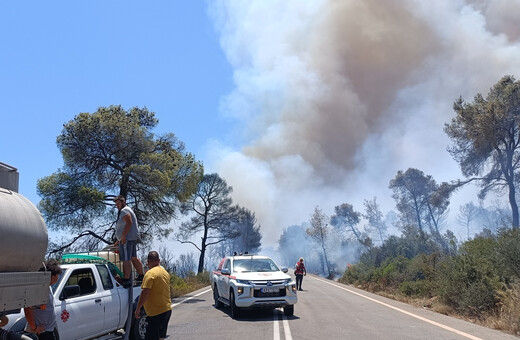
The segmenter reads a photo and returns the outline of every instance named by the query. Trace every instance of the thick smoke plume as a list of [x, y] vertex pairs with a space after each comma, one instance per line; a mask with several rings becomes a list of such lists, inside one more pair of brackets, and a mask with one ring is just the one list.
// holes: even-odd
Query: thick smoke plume
[[398, 172], [414, 166], [439, 182], [462, 178], [458, 166], [445, 149], [451, 143], [442, 128], [453, 116], [452, 103], [460, 96], [471, 101], [476, 93], [487, 94], [490, 87], [506, 74], [520, 78], [520, 0], [469, 1], [453, 0], [424, 1], [402, 0], [239, 1], [212, 1], [209, 10], [219, 33], [222, 47], [234, 71], [235, 89], [222, 102], [221, 113], [236, 120], [235, 144], [227, 145], [217, 141], [208, 145], [208, 153], [213, 156], [207, 167], [217, 172], [233, 187], [235, 202], [255, 212], [264, 233], [264, 244], [274, 244], [285, 227], [307, 221], [317, 204], [329, 215], [335, 206], [345, 202], [353, 204], [356, 210], [363, 211], [362, 201], [377, 196], [386, 211], [395, 207], [387, 184]]

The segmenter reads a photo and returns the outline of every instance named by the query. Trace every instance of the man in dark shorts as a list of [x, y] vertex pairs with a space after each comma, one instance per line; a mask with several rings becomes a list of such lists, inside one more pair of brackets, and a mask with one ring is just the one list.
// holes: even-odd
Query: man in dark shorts
[[49, 299], [47, 304], [41, 306], [24, 308], [24, 312], [27, 320], [26, 329], [28, 332], [37, 334], [37, 338], [40, 340], [60, 340], [59, 334], [57, 328], [56, 316], [54, 310], [54, 298], [51, 286], [57, 283], [62, 270], [56, 260], [52, 259], [51, 260], [47, 260], [39, 270], [40, 271], [48, 271], [51, 273], [51, 277], [49, 285]]
[[148, 265], [149, 269], [145, 275], [141, 286], [142, 290], [135, 312], [135, 318], [139, 320], [141, 309], [143, 305], [147, 316], [146, 320], [148, 324], [146, 330], [145, 340], [160, 340], [165, 338], [167, 332], [168, 324], [172, 311], [170, 291], [170, 275], [160, 264], [159, 254], [155, 251], [151, 251], [148, 255]]
[[125, 287], [131, 287], [130, 277], [132, 266], [134, 266], [138, 274], [137, 281], [141, 281], [144, 275], [143, 266], [137, 255], [136, 247], [138, 236], [138, 225], [136, 216], [132, 209], [126, 205], [126, 200], [124, 196], [118, 195], [114, 200], [116, 206], [118, 210], [118, 217], [116, 223], [116, 234], [117, 240], [116, 245], [119, 245], [119, 253], [120, 259], [123, 263], [123, 278], [122, 285]]

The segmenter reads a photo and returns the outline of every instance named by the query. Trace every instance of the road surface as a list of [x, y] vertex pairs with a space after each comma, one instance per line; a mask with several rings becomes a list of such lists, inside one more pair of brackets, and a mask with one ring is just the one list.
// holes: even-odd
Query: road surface
[[210, 286], [173, 301], [173, 310], [168, 331], [169, 339], [191, 339], [195, 340], [228, 339], [263, 340], [321, 339], [406, 340], [428, 339], [481, 340], [519, 339], [517, 337], [494, 330], [385, 298], [313, 275], [307, 275], [303, 281], [303, 291], [298, 292], [298, 302], [295, 306], [294, 316], [286, 318], [280, 308], [273, 311], [246, 311], [239, 320], [232, 320], [228, 306], [218, 309], [213, 306], [213, 298]]

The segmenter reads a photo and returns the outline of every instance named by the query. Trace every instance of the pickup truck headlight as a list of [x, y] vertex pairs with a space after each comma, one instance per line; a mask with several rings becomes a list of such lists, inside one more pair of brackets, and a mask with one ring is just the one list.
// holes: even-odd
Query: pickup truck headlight
[[294, 294], [296, 291], [296, 286], [295, 281], [292, 280], [292, 278], [290, 279], [286, 279], [285, 282], [286, 285], [288, 290], [291, 290]]
[[244, 292], [244, 286], [240, 286], [243, 285], [251, 285], [251, 282], [248, 280], [241, 280], [237, 279], [236, 282], [241, 285], [237, 285], [236, 287], [238, 296], [239, 295], [242, 295]]

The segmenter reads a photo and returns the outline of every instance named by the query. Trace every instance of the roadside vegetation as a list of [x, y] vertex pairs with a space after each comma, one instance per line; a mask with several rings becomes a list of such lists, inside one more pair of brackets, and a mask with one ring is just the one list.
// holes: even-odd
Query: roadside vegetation
[[447, 315], [459, 317], [493, 328], [508, 332], [520, 336], [520, 230], [502, 229], [495, 235], [485, 232], [471, 240], [464, 242], [453, 255], [445, 253], [432, 242], [423, 243], [422, 251], [417, 251], [419, 244], [409, 237], [390, 237], [380, 246], [374, 247], [368, 252], [363, 253], [359, 262], [348, 267], [339, 281], [346, 284], [351, 284], [363, 289], [399, 300], [419, 305]]
[[192, 273], [186, 277], [181, 277], [174, 273], [170, 273], [171, 295], [172, 298], [176, 298], [187, 294], [202, 288], [205, 287], [210, 286], [210, 279], [208, 271], [204, 271], [198, 274]]

